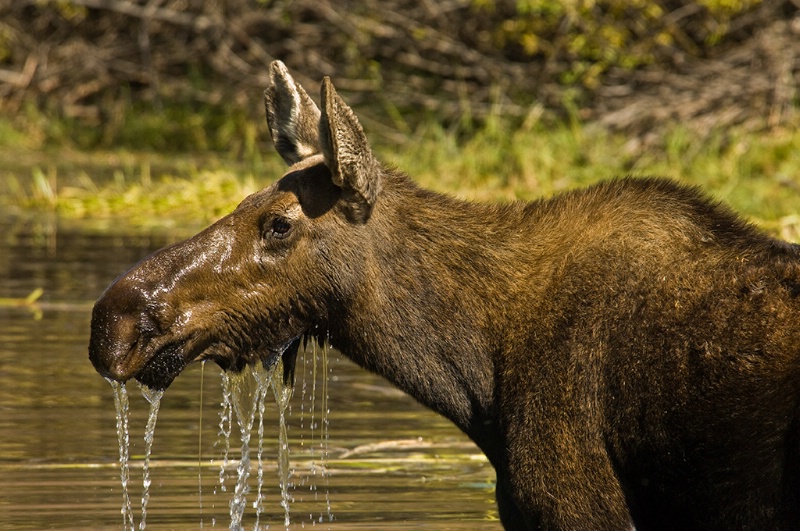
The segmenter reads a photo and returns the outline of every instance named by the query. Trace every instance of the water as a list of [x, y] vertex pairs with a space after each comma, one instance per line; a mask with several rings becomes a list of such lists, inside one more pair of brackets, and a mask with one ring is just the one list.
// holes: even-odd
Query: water
[[123, 530], [133, 530], [135, 526], [129, 490], [130, 473], [129, 468], [129, 430], [128, 426], [129, 412], [129, 403], [125, 384], [110, 380], [114, 393], [114, 400], [116, 412], [116, 425], [119, 453], [121, 487], [123, 499], [121, 512], [123, 519]]
[[141, 518], [139, 528], [140, 531], [144, 531], [146, 527], [147, 506], [149, 502], [151, 482], [150, 475], [150, 460], [151, 458], [156, 424], [161, 401], [164, 391], [162, 390], [152, 390], [143, 385], [141, 389], [143, 397], [150, 403], [150, 409], [144, 435], [145, 445], [145, 455], [142, 474], [143, 481], [143, 485], [141, 505]]
[[[116, 413], [116, 421], [120, 468], [121, 488], [123, 495], [121, 513], [123, 517], [123, 530], [135, 530], [134, 517], [130, 496], [130, 478], [129, 463], [130, 459], [129, 408], [129, 402], [127, 394], [127, 388], [125, 384], [109, 380], [113, 390]], [[143, 531], [146, 527], [147, 506], [149, 502], [151, 481], [150, 476], [150, 463], [157, 419], [163, 390], [153, 390], [143, 386], [141, 388], [142, 396], [151, 404], [144, 436], [145, 446], [145, 455], [142, 470], [142, 485], [141, 514], [139, 530]]]
[[[257, 494], [253, 506], [256, 512], [256, 517], [254, 529], [258, 530], [261, 522], [261, 516], [264, 511], [264, 446], [266, 433], [264, 427], [264, 421], [266, 409], [266, 398], [271, 376], [263, 375], [259, 380], [259, 391], [258, 412], [259, 416], [258, 431], [258, 445], [257, 458], [258, 462], [257, 469]], [[275, 371], [282, 370], [282, 363], [280, 367], [273, 370]]]
[[245, 370], [237, 374], [230, 374], [226, 380], [230, 388], [230, 395], [232, 399], [232, 407], [240, 430], [241, 448], [241, 455], [237, 469], [237, 479], [233, 498], [230, 503], [231, 522], [229, 527], [233, 531], [241, 530], [246, 502], [246, 496], [248, 492], [248, 480], [250, 473], [250, 453], [249, 446], [258, 398], [260, 394], [254, 373], [250, 370]]
[[[129, 438], [128, 466], [130, 494], [136, 500], [127, 514], [120, 514], [124, 503], [113, 394], [88, 361], [87, 344], [92, 303], [116, 276], [150, 252], [178, 238], [167, 234], [110, 234], [53, 219], [12, 219], [0, 206], [0, 298], [25, 298], [38, 287], [44, 290], [36, 306], [0, 306], [0, 530], [62, 529], [134, 529], [134, 518], [141, 518], [138, 500], [147, 450], [144, 437], [150, 405], [139, 393], [129, 393], [129, 426], [119, 426], [122, 437]], [[255, 414], [265, 433], [259, 449], [251, 442], [251, 489], [242, 523], [243, 528], [285, 529], [286, 510], [281, 503], [290, 501], [291, 529], [434, 529], [499, 530], [493, 495], [494, 472], [478, 451], [452, 424], [423, 408], [379, 378], [362, 371], [334, 351], [325, 357], [311, 344], [298, 358], [295, 389], [284, 412], [288, 450], [288, 478], [283, 480], [279, 471], [280, 411], [271, 396]], [[228, 529], [230, 522], [230, 501], [234, 493], [239, 458], [227, 457], [222, 430], [238, 438], [238, 420], [221, 418], [224, 377], [214, 364], [190, 366], [168, 389], [161, 400], [154, 446], [148, 466], [151, 483], [146, 515], [147, 529]], [[263, 482], [259, 499], [259, 467]]]
[[290, 513], [291, 497], [289, 492], [290, 484], [290, 475], [289, 462], [290, 452], [286, 416], [292, 394], [292, 386], [286, 385], [283, 379], [283, 360], [280, 360], [275, 370], [271, 374], [268, 382], [273, 391], [275, 403], [279, 412], [278, 451], [278, 467], [279, 485], [281, 492], [281, 505], [284, 509], [284, 525], [288, 530], [290, 523]]

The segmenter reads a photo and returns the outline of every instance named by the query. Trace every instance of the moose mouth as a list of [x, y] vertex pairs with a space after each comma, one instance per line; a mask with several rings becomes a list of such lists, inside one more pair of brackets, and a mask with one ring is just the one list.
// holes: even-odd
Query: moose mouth
[[184, 356], [182, 347], [177, 344], [170, 344], [148, 360], [132, 377], [143, 385], [152, 389], [163, 390], [170, 386], [174, 380], [186, 367], [193, 360]]
[[295, 363], [303, 335], [294, 338], [277, 348], [260, 348], [258, 354], [228, 356], [214, 353], [207, 345], [190, 347], [185, 343], [171, 343], [164, 346], [133, 374], [132, 378], [148, 388], [159, 390], [164, 390], [171, 385], [175, 378], [191, 363], [207, 359], [216, 362], [224, 371], [240, 372], [248, 365], [262, 363], [265, 368], [273, 368], [281, 358], [284, 362], [283, 369], [283, 378], [285, 383], [290, 383], [294, 378]]
[[174, 331], [167, 326], [159, 326], [159, 321], [140, 308], [147, 306], [147, 300], [136, 290], [127, 289], [126, 285], [115, 283], [98, 301], [93, 309], [89, 347], [89, 357], [96, 370], [107, 379], [122, 382], [134, 379], [151, 389], [163, 390], [169, 387], [177, 376], [191, 363], [211, 359], [225, 371], [240, 372], [247, 366], [260, 363], [267, 368], [272, 368], [283, 358], [284, 380], [288, 384], [293, 379], [295, 361], [301, 340], [307, 335], [308, 330], [298, 330], [293, 333], [281, 327], [259, 326], [248, 328], [246, 333], [223, 337], [210, 326], [183, 326]]

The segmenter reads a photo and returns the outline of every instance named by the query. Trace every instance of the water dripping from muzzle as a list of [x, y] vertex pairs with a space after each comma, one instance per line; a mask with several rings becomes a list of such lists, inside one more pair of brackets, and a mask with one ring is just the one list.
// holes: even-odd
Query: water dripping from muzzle
[[242, 521], [246, 507], [246, 495], [248, 491], [248, 479], [250, 475], [250, 439], [256, 411], [265, 394], [261, 384], [256, 374], [257, 367], [248, 367], [237, 373], [229, 373], [224, 380], [225, 384], [229, 386], [227, 394], [230, 396], [232, 409], [239, 427], [241, 444], [241, 455], [237, 470], [237, 480], [233, 497], [230, 502], [230, 513], [231, 521], [229, 529], [234, 530], [242, 529]]
[[[248, 481], [251, 471], [250, 442], [253, 425], [258, 412], [258, 453], [257, 474], [258, 482], [254, 507], [256, 511], [256, 528], [258, 528], [260, 517], [263, 512], [263, 455], [265, 399], [271, 387], [280, 411], [279, 456], [278, 465], [285, 527], [289, 529], [290, 519], [289, 515], [291, 498], [289, 494], [288, 443], [285, 420], [285, 412], [291, 397], [292, 387], [283, 381], [290, 373], [285, 370], [286, 356], [278, 356], [274, 364], [259, 363], [248, 365], [238, 372], [227, 371], [223, 378], [223, 412], [227, 412], [229, 420], [231, 411], [236, 418], [240, 431], [241, 455], [237, 471], [237, 479], [233, 497], [230, 502], [230, 529], [237, 530], [242, 529], [242, 521], [247, 504], [245, 495], [249, 492]], [[221, 484], [227, 457], [227, 451], [221, 473]], [[297, 354], [296, 348], [290, 359], [293, 361]], [[231, 447], [226, 439], [225, 448]]]
[[290, 505], [292, 499], [289, 493], [290, 481], [288, 434], [286, 420], [286, 414], [292, 394], [293, 388], [286, 380], [285, 368], [280, 365], [286, 361], [282, 360], [278, 365], [277, 370], [273, 372], [270, 384], [273, 391], [275, 401], [279, 410], [279, 445], [278, 458], [279, 484], [281, 491], [281, 505], [284, 509], [284, 524], [287, 530], [290, 524]]
[[144, 437], [145, 443], [145, 458], [143, 466], [143, 491], [141, 503], [141, 518], [139, 528], [140, 531], [144, 531], [146, 525], [147, 507], [150, 497], [150, 488], [151, 484], [150, 473], [150, 460], [153, 444], [157, 419], [161, 401], [164, 391], [149, 388], [143, 385], [141, 389], [142, 394], [150, 404], [150, 409]]
[[[284, 511], [284, 524], [288, 530], [290, 523], [290, 504], [294, 501], [290, 493], [292, 473], [289, 467], [289, 449], [286, 416], [293, 389], [296, 361], [303, 338], [299, 337], [288, 343], [282, 351], [269, 353], [253, 365], [246, 365], [239, 370], [224, 370], [223, 375], [223, 410], [220, 416], [220, 436], [224, 437], [225, 450], [220, 475], [219, 486], [224, 493], [227, 474], [228, 452], [234, 415], [241, 435], [241, 457], [238, 464], [236, 485], [230, 503], [231, 529], [243, 529], [242, 522], [247, 504], [245, 498], [250, 489], [247, 482], [251, 472], [250, 437], [254, 423], [258, 418], [258, 494], [253, 506], [256, 510], [256, 529], [264, 512], [262, 488], [264, 484], [263, 469], [265, 398], [273, 394], [280, 415], [278, 468], [281, 493], [281, 506]], [[142, 386], [142, 393], [151, 405], [145, 436], [145, 459], [143, 469], [142, 515], [139, 530], [145, 530], [150, 482], [149, 465], [158, 410], [164, 391], [187, 365], [176, 349], [164, 351], [149, 361], [134, 377]], [[125, 383], [109, 380], [113, 388], [117, 413], [117, 434], [120, 456], [120, 474], [123, 490], [122, 512], [124, 531], [136, 530], [129, 492], [129, 458], [128, 397]], [[321, 443], [323, 467], [327, 457], [327, 372], [327, 352], [323, 350], [322, 383], [323, 387]], [[327, 489], [327, 478], [324, 472], [328, 519], [332, 520]], [[317, 371], [313, 369], [314, 385], [315, 389]], [[312, 357], [316, 367], [316, 348]], [[312, 468], [316, 471], [318, 464], [312, 462]]]
[[[114, 391], [114, 399], [116, 410], [116, 427], [119, 449], [120, 476], [123, 493], [123, 501], [121, 511], [123, 518], [123, 531], [132, 531], [136, 529], [129, 490], [130, 472], [129, 468], [130, 454], [129, 423], [129, 403], [127, 390], [124, 383], [108, 379]], [[163, 390], [155, 390], [142, 386], [141, 391], [151, 406], [144, 437], [145, 443], [145, 458], [143, 466], [143, 487], [141, 503], [141, 517], [139, 525], [139, 531], [143, 531], [146, 527], [147, 506], [150, 498], [150, 479], [149, 468], [156, 423], [161, 399], [163, 395]]]
[[123, 499], [121, 511], [123, 519], [123, 531], [134, 530], [135, 528], [131, 503], [128, 487], [130, 477], [129, 468], [129, 427], [128, 423], [129, 415], [129, 403], [125, 384], [107, 378], [113, 389], [114, 393], [114, 400], [116, 411], [116, 430], [119, 448], [120, 477], [123, 494]]

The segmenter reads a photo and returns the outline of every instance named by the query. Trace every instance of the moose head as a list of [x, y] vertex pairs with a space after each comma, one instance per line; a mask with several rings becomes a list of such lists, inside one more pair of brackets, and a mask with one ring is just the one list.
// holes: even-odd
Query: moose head
[[323, 333], [341, 301], [348, 299], [366, 264], [360, 240], [380, 190], [382, 169], [373, 157], [360, 124], [326, 77], [321, 90], [322, 113], [301, 86], [297, 85], [282, 63], [274, 62], [270, 70], [272, 84], [265, 93], [266, 116], [276, 149], [291, 168], [278, 182], [244, 199], [235, 211], [188, 240], [155, 252], [121, 276], [106, 290], [94, 306], [89, 353], [94, 366], [105, 377], [122, 382], [134, 378], [151, 387], [165, 389], [187, 364], [201, 359], [211, 359], [224, 368], [236, 370], [256, 361], [271, 365], [280, 355], [286, 355], [288, 378], [301, 338]]

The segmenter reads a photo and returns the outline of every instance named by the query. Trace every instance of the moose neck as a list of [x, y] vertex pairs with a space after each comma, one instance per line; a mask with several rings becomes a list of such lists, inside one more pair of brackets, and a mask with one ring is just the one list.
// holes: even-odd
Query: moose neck
[[426, 406], [451, 420], [468, 435], [492, 458], [495, 431], [492, 427], [494, 391], [494, 354], [500, 350], [503, 337], [498, 337], [496, 317], [504, 313], [500, 308], [507, 303], [508, 257], [496, 234], [507, 233], [502, 225], [518, 222], [520, 207], [507, 207], [501, 216], [497, 209], [461, 202], [420, 189], [402, 177], [395, 176], [387, 185], [365, 232], [370, 244], [364, 257], [362, 281], [339, 318], [331, 319], [331, 342], [356, 363], [382, 376]]

